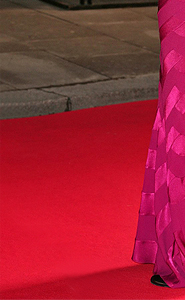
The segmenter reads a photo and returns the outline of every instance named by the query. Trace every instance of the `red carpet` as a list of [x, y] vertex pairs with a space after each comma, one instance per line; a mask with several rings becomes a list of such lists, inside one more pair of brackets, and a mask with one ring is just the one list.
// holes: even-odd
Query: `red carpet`
[[175, 290], [155, 287], [149, 283], [149, 279], [152, 274], [153, 265], [137, 265], [131, 261], [132, 250], [136, 231], [137, 220], [145, 163], [157, 102], [154, 100], [102, 107], [47, 116], [1, 121], [1, 256], [1, 299], [181, 299], [185, 299], [184, 289]]

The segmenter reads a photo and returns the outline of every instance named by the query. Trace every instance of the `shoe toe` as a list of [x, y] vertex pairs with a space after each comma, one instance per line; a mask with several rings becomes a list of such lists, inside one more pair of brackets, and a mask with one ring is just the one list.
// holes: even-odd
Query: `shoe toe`
[[151, 278], [151, 283], [155, 285], [165, 287], [169, 287], [159, 275], [153, 275]]

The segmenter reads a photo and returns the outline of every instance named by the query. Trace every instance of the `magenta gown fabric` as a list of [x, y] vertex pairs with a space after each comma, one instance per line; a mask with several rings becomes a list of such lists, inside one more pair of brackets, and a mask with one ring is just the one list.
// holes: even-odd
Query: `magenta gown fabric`
[[160, 275], [167, 284], [173, 288], [185, 288], [185, 0], [161, 0], [159, 3], [158, 18], [161, 46], [160, 61], [161, 63], [159, 89], [159, 98], [157, 112], [152, 132], [146, 165], [137, 232], [132, 259], [136, 262], [143, 263], [154, 263], [154, 274]]

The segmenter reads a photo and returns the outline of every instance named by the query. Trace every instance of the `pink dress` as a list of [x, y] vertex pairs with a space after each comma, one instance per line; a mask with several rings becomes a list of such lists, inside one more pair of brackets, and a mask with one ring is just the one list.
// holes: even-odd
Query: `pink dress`
[[132, 259], [136, 262], [143, 263], [154, 263], [154, 274], [160, 275], [165, 282], [172, 288], [185, 288], [185, 0], [159, 0], [158, 18], [161, 46], [160, 60], [161, 64], [159, 88], [159, 98], [156, 119], [153, 127], [146, 165], [144, 182], [143, 186], [141, 204], [139, 214], [138, 227]]

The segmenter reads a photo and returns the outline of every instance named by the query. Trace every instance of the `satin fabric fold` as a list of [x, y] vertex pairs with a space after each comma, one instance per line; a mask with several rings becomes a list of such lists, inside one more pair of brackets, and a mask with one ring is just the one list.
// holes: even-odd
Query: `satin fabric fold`
[[161, 45], [160, 60], [161, 65], [160, 69], [159, 98], [156, 117], [152, 132], [146, 165], [144, 182], [143, 186], [136, 238], [132, 259], [136, 262], [143, 263], [154, 263], [154, 274], [160, 275], [167, 284], [173, 288], [185, 288], [185, 0], [159, 0], [158, 19]]

